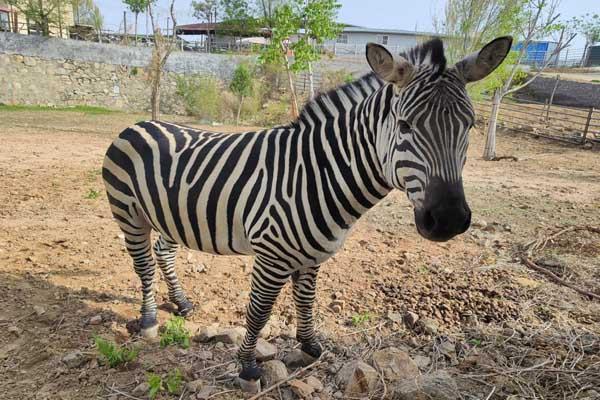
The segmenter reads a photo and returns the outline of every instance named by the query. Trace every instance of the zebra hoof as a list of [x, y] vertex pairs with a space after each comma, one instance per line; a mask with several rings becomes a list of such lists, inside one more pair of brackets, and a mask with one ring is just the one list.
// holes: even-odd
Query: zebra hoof
[[259, 393], [261, 390], [261, 386], [260, 379], [253, 380], [249, 380], [243, 379], [239, 376], [236, 380], [242, 391], [246, 393], [253, 394]]
[[158, 330], [159, 326], [157, 322], [155, 325], [147, 327], [142, 327], [140, 330], [140, 336], [141, 336], [146, 339], [156, 339], [158, 336]]
[[310, 358], [314, 359], [311, 361], [313, 362], [321, 356], [322, 352], [322, 348], [320, 344], [315, 342], [311, 343], [303, 343], [301, 347], [302, 352], [310, 359]]
[[192, 302], [186, 301], [177, 305], [178, 309], [175, 313], [178, 317], [179, 316], [186, 318], [193, 314], [194, 308], [194, 306]]

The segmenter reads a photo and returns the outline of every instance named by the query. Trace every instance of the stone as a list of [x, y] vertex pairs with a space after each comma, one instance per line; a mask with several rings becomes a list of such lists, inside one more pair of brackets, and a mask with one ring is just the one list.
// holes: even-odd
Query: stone
[[77, 350], [69, 353], [64, 356], [63, 355], [62, 362], [69, 368], [77, 368], [81, 366], [88, 361], [88, 359], [82, 352]]
[[390, 310], [387, 314], [387, 318], [391, 321], [395, 323], [401, 323], [403, 319], [401, 314], [396, 312], [391, 312]]
[[32, 307], [36, 315], [39, 316], [43, 315], [46, 311], [44, 307], [37, 305]]
[[408, 379], [421, 375], [417, 365], [407, 353], [394, 347], [384, 349], [380, 350], [374, 352], [372, 358], [374, 367], [382, 372], [385, 378], [389, 380]]
[[484, 220], [475, 218], [470, 225], [476, 228], [483, 229], [485, 229], [488, 225], [488, 223]]
[[344, 393], [347, 397], [362, 396], [367, 395], [375, 389], [379, 378], [377, 371], [369, 365], [359, 360], [355, 360], [345, 364], [336, 375], [335, 380], [338, 386], [344, 389]]
[[296, 379], [291, 379], [288, 383], [293, 393], [295, 393], [299, 398], [304, 399], [310, 399], [313, 392], [314, 392], [314, 388], [306, 383], [300, 380]]
[[209, 385], [205, 386], [196, 393], [196, 397], [194, 397], [198, 400], [206, 400], [210, 399], [210, 397], [215, 391], [215, 387], [213, 386], [207, 386]]
[[431, 360], [429, 357], [418, 355], [417, 355], [413, 357], [413, 359], [415, 363], [419, 368], [421, 370], [422, 370], [429, 366], [431, 362]]
[[256, 349], [256, 357], [258, 361], [266, 361], [274, 359], [277, 354], [277, 347], [274, 345], [266, 341], [265, 339], [259, 338], [257, 342]]
[[189, 392], [194, 393], [196, 393], [200, 391], [203, 387], [207, 385], [207, 382], [201, 379], [197, 379], [197, 380], [187, 382], [186, 384], [186, 388]]
[[92, 317], [91, 317], [88, 322], [89, 325], [97, 325], [101, 324], [103, 320], [101, 315], [96, 315]]
[[408, 310], [403, 317], [404, 322], [408, 328], [414, 328], [416, 323], [419, 319], [419, 315], [413, 312], [409, 311]]
[[148, 383], [146, 382], [142, 382], [134, 388], [132, 394], [139, 396], [143, 396], [149, 393], [150, 387]]
[[392, 392], [392, 398], [399, 400], [456, 400], [460, 398], [457, 385], [453, 378], [444, 370], [439, 370], [431, 374], [423, 375], [410, 379], [403, 379], [395, 383], [390, 389]]
[[282, 361], [278, 360], [271, 360], [263, 363], [261, 367], [263, 371], [261, 378], [261, 382], [265, 387], [269, 387], [274, 384], [281, 381], [285, 380], [288, 376], [288, 372], [286, 366]]
[[16, 326], [11, 326], [8, 328], [8, 332], [18, 337], [19, 336], [21, 335], [21, 329]]
[[313, 376], [310, 376], [305, 379], [305, 382], [313, 388], [315, 392], [321, 392], [324, 388], [324, 386], [322, 382], [317, 378]]
[[195, 354], [198, 359], [204, 361], [213, 359], [213, 353], [210, 351], [202, 350], [195, 353]]
[[299, 349], [294, 349], [285, 356], [283, 360], [286, 366], [291, 369], [294, 369], [306, 366], [310, 364], [316, 360], [315, 358], [311, 356]]
[[438, 333], [439, 327], [438, 323], [433, 319], [431, 318], [425, 317], [420, 320], [419, 324], [423, 332], [424, 333], [428, 335], [435, 335]]
[[228, 344], [241, 345], [244, 339], [246, 333], [246, 329], [241, 327], [233, 327], [235, 328], [230, 328], [219, 332], [214, 336], [212, 340], [223, 343]]
[[202, 343], [212, 341], [219, 333], [219, 329], [218, 325], [214, 324], [212, 325], [203, 327], [199, 329], [198, 334], [193, 337], [193, 341], [200, 342]]

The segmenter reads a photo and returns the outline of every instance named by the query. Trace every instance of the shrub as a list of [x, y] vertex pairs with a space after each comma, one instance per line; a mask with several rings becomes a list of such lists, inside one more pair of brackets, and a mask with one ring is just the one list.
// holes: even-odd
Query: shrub
[[234, 71], [231, 83], [230, 82], [229, 89], [238, 97], [239, 103], [236, 118], [236, 124], [239, 125], [244, 99], [252, 95], [253, 93], [253, 82], [251, 70], [248, 65], [240, 62]]
[[160, 337], [160, 343], [161, 347], [165, 347], [171, 345], [178, 345], [184, 348], [188, 348], [190, 344], [190, 335], [189, 331], [185, 327], [185, 321], [183, 317], [175, 316], [165, 323], [165, 327]]
[[221, 104], [220, 99], [221, 91], [219, 83], [217, 79], [210, 75], [202, 75], [198, 74], [193, 76], [176, 76], [176, 94], [183, 100], [186, 111], [189, 115], [212, 121], [216, 120], [221, 116], [219, 115]]
[[344, 69], [339, 70], [327, 70], [322, 73], [322, 81], [320, 90], [324, 92], [331, 90], [343, 85], [354, 81], [355, 79], [352, 73]]
[[255, 122], [260, 125], [270, 127], [276, 125], [280, 125], [289, 123], [291, 119], [290, 112], [290, 106], [289, 101], [283, 100], [285, 101], [271, 101], [267, 102], [259, 114]]
[[140, 351], [136, 348], [119, 346], [113, 342], [97, 336], [94, 338], [96, 349], [111, 368], [133, 361], [137, 356]]

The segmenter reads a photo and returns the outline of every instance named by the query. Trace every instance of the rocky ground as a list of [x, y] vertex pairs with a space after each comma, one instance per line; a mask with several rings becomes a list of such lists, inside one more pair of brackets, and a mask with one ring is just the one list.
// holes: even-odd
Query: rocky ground
[[[393, 193], [359, 222], [340, 253], [322, 266], [316, 320], [325, 353], [307, 369], [295, 343], [293, 303], [289, 286], [283, 291], [259, 347], [265, 373], [261, 389], [282, 383], [260, 398], [283, 399], [379, 398], [386, 399], [600, 399], [600, 300], [600, 246], [600, 173], [599, 153], [504, 133], [499, 134], [499, 155], [515, 155], [520, 161], [485, 162], [479, 159], [483, 137], [474, 129], [464, 180], [475, 223], [468, 233], [442, 244], [425, 241], [416, 234], [410, 208], [403, 194]], [[127, 325], [139, 315], [140, 285], [111, 216], [101, 182], [100, 169], [104, 151], [120, 130], [143, 116], [125, 114], [87, 115], [79, 112], [0, 112], [0, 367], [0, 399], [148, 399], [153, 373], [165, 382], [156, 399], [237, 399], [252, 396], [242, 393], [234, 380], [239, 368], [236, 358], [248, 295], [251, 259], [246, 257], [219, 257], [183, 250], [178, 253], [177, 271], [197, 310], [186, 325], [192, 340], [188, 348], [143, 341], [128, 332]], [[133, 361], [111, 368], [95, 349], [94, 340], [98, 336], [140, 351]], [[170, 317], [165, 283], [158, 277], [159, 321], [164, 324]], [[165, 383], [179, 372], [181, 382], [170, 394]], [[554, 276], [525, 266], [521, 257], [525, 257]], [[236, 130], [232, 126], [213, 129]]]

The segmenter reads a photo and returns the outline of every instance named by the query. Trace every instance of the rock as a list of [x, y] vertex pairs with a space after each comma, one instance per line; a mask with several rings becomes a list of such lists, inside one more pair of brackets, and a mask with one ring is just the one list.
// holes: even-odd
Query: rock
[[86, 356], [80, 351], [74, 351], [70, 353], [69, 353], [62, 358], [62, 362], [66, 364], [68, 368], [77, 368], [84, 364], [88, 360]]
[[287, 378], [288, 374], [287, 368], [283, 362], [279, 360], [272, 360], [266, 362], [262, 364], [263, 374], [261, 377], [261, 382], [265, 388], [270, 386]]
[[135, 395], [142, 396], [148, 394], [150, 387], [148, 383], [144, 382], [142, 382], [134, 388], [132, 393]]
[[215, 387], [213, 386], [205, 386], [197, 392], [195, 398], [198, 400], [207, 400], [210, 398], [211, 394], [215, 392]]
[[444, 370], [439, 370], [431, 374], [423, 375], [414, 378], [401, 380], [394, 384], [391, 389], [393, 398], [397, 400], [456, 400], [460, 398], [458, 392], [457, 384], [451, 376]]
[[294, 349], [285, 356], [283, 360], [286, 366], [291, 369], [294, 369], [308, 365], [315, 361], [315, 358], [305, 353], [299, 349]]
[[419, 322], [420, 327], [423, 332], [424, 333], [428, 335], [435, 335], [438, 333], [439, 327], [438, 323], [433, 319], [432, 318], [424, 317], [426, 318], [422, 318]]
[[196, 393], [200, 391], [203, 387], [207, 385], [207, 382], [201, 379], [196, 379], [198, 380], [191, 381], [186, 383], [186, 387], [188, 391], [192, 393]]
[[21, 329], [16, 326], [11, 326], [8, 328], [8, 332], [18, 337], [19, 336], [21, 335]]
[[39, 316], [43, 315], [46, 311], [44, 307], [37, 305], [32, 307], [36, 315]]
[[391, 311], [387, 313], [387, 318], [391, 321], [397, 323], [401, 323], [403, 319], [402, 320], [402, 316], [400, 313], [392, 312]]
[[229, 328], [217, 333], [217, 334], [211, 339], [215, 341], [220, 342], [227, 344], [241, 345], [244, 339], [246, 333], [246, 329], [241, 327], [235, 327], [233, 328]]
[[201, 360], [204, 361], [213, 359], [213, 353], [210, 351], [209, 351], [202, 350], [195, 353], [196, 357]]
[[369, 365], [359, 360], [355, 360], [345, 364], [337, 374], [335, 380], [338, 386], [344, 389], [344, 394], [348, 397], [360, 396], [367, 395], [374, 390], [379, 379], [379, 375], [375, 369]]
[[256, 349], [256, 357], [258, 361], [265, 361], [272, 360], [277, 354], [277, 347], [274, 345], [261, 338], [259, 338], [257, 342]]
[[217, 336], [219, 332], [219, 328], [218, 325], [214, 324], [213, 325], [207, 326], [200, 328], [197, 335], [193, 337], [193, 340], [197, 342], [202, 342], [202, 343], [211, 341], [212, 340]]
[[88, 322], [89, 325], [98, 325], [102, 323], [103, 319], [101, 315], [96, 315], [92, 317], [91, 317]]
[[428, 367], [431, 362], [431, 360], [430, 358], [425, 356], [417, 355], [418, 356], [414, 356], [413, 359], [415, 363], [419, 368], [420, 370], [424, 370], [427, 366]]
[[404, 322], [408, 328], [414, 328], [416, 324], [419, 319], [419, 315], [413, 312], [409, 311], [407, 312], [406, 312], [403, 318]]
[[375, 368], [381, 371], [386, 379], [390, 380], [407, 379], [413, 378], [420, 375], [419, 369], [417, 365], [406, 352], [400, 350], [394, 347], [391, 347], [374, 352], [372, 358]]
[[313, 376], [309, 376], [309, 377], [305, 379], [306, 384], [310, 385], [314, 390], [316, 392], [321, 392], [324, 388], [324, 386], [322, 382], [317, 378]]
[[485, 229], [488, 225], [488, 224], [485, 220], [479, 219], [473, 219], [471, 226], [476, 227], [474, 228]]
[[310, 399], [311, 395], [314, 391], [313, 387], [302, 381], [297, 379], [293, 379], [288, 382], [288, 384], [292, 390], [292, 392], [296, 394], [299, 398], [304, 399]]

